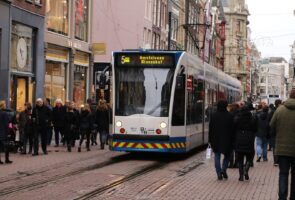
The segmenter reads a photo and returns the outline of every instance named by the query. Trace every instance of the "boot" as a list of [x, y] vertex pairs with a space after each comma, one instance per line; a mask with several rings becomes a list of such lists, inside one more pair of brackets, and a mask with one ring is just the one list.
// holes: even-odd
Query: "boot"
[[104, 147], [104, 143], [101, 143], [101, 148], [103, 151]]
[[78, 150], [78, 152], [81, 152], [81, 147], [79, 145]]
[[71, 152], [71, 145], [68, 145], [67, 148], [68, 152]]
[[244, 174], [245, 178], [245, 180], [249, 180], [249, 177], [248, 172], [250, 167], [250, 163], [248, 162], [246, 162]]

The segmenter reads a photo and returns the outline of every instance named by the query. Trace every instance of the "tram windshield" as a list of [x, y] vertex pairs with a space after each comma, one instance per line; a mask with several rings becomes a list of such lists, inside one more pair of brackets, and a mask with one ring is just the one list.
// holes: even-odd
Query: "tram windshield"
[[170, 101], [171, 93], [171, 89], [174, 73], [174, 65], [166, 63], [164, 67], [158, 64], [154, 64], [151, 62], [147, 65], [141, 65], [137, 63], [122, 66], [122, 64], [115, 65], [115, 86], [116, 90], [115, 95], [115, 114], [119, 116], [127, 116], [139, 114], [144, 114], [157, 117], [167, 117], [169, 112]]

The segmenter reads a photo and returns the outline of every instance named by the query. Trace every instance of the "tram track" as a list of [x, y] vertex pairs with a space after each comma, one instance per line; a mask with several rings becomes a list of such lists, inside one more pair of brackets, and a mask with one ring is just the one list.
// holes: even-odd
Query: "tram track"
[[27, 190], [33, 190], [35, 189], [44, 187], [50, 183], [52, 183], [62, 179], [81, 174], [85, 172], [94, 170], [109, 166], [115, 164], [128, 160], [130, 160], [131, 156], [130, 154], [123, 154], [125, 155], [118, 156], [106, 161], [101, 162], [93, 165], [81, 168], [77, 170], [72, 171], [62, 175], [57, 175], [52, 177], [45, 180], [41, 180], [28, 184], [9, 187], [4, 188], [0, 190], [0, 197], [6, 196], [10, 194]]
[[147, 174], [157, 169], [160, 169], [169, 164], [170, 163], [162, 162], [155, 162], [157, 163], [153, 163], [137, 171], [111, 183], [101, 187], [95, 189], [79, 197], [73, 199], [76, 200], [84, 200], [89, 199], [110, 189], [127, 182], [132, 180], [136, 178]]

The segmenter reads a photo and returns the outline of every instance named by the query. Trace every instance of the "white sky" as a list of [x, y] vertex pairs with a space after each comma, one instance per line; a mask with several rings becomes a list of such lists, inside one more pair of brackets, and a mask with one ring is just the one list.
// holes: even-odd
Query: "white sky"
[[293, 13], [295, 9], [295, 0], [246, 0], [250, 14], [249, 18], [251, 31], [252, 31], [252, 39], [255, 43], [258, 49], [262, 53], [262, 57], [268, 57], [272, 56], [283, 57], [289, 62], [291, 49], [290, 45], [292, 45], [295, 40], [295, 17]]

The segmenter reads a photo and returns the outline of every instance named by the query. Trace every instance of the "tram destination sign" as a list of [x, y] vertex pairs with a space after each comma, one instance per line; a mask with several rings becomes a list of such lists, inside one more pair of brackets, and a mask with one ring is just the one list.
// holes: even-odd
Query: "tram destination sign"
[[174, 64], [174, 56], [171, 54], [147, 54], [129, 53], [124, 53], [120, 54], [117, 54], [115, 58], [116, 65], [119, 67], [127, 66], [130, 67], [145, 67], [143, 66], [152, 67], [172, 67]]

